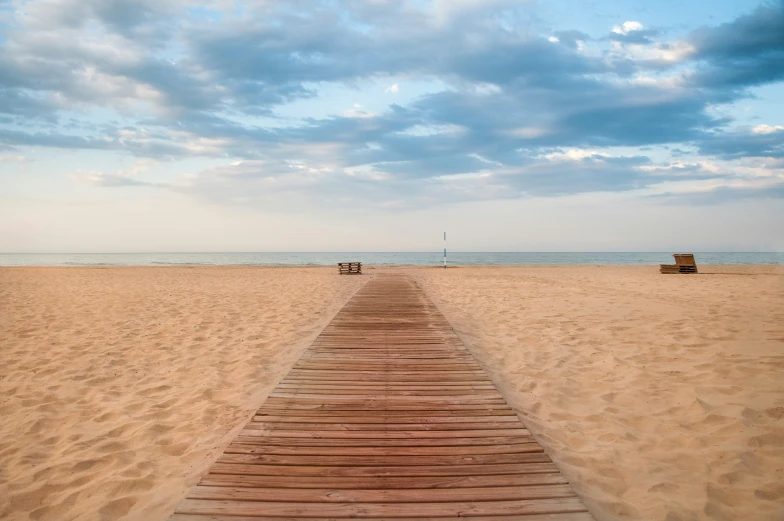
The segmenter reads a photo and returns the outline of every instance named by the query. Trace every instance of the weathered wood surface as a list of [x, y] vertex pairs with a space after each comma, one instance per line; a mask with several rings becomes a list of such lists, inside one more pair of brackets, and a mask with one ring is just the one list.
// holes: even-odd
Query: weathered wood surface
[[588, 521], [593, 519], [568, 483], [507, 404], [439, 312], [410, 278], [400, 275], [382, 275], [368, 282], [331, 322], [178, 508], [170, 521], [229, 521], [311, 519], [428, 519], [467, 517], [473, 520]]

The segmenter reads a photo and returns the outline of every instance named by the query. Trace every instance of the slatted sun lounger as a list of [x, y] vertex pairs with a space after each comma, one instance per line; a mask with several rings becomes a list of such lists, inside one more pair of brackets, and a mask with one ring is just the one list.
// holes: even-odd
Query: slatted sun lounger
[[338, 264], [340, 274], [361, 274], [361, 262], [342, 262]]
[[673, 254], [676, 264], [672, 265], [660, 264], [660, 273], [665, 274], [694, 273], [698, 273], [696, 262], [693, 254]]

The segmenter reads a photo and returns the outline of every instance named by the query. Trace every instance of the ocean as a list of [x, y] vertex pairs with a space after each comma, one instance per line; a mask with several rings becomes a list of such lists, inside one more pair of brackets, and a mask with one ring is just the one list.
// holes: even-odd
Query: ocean
[[[436, 266], [442, 264], [442, 251], [432, 252], [241, 252], [219, 253], [6, 253], [0, 254], [0, 266], [172, 266], [195, 265], [272, 266], [330, 266], [342, 261], [358, 261], [368, 266], [386, 266], [405, 265]], [[672, 252], [448, 252], [448, 266], [496, 265], [653, 265], [663, 263], [673, 263]], [[698, 264], [784, 264], [784, 253], [746, 252], [694, 252]]]

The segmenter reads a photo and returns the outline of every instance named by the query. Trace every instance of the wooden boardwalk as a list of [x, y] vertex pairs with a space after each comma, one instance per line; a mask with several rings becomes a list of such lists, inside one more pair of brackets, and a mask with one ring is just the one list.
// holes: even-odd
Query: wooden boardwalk
[[170, 521], [321, 519], [369, 518], [378, 519], [430, 519], [468, 516], [474, 520], [585, 521], [593, 519], [567, 482], [513, 412], [441, 314], [410, 278], [393, 274], [378, 276], [366, 284], [335, 317], [203, 478], [179, 506]]

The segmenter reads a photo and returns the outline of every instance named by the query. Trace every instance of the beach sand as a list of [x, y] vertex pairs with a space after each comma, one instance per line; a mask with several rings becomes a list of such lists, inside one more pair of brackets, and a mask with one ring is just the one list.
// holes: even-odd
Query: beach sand
[[429, 269], [410, 270], [491, 376], [498, 387], [575, 488], [598, 520], [784, 520], [784, 266], [700, 266], [700, 275], [660, 275], [656, 267], [628, 266], [624, 267], [536, 267]]
[[[700, 267], [700, 275], [660, 275], [654, 266], [613, 267], [403, 268], [423, 286], [599, 520], [784, 520], [784, 267]], [[0, 518], [15, 520], [164, 520], [322, 328], [368, 277], [339, 277], [335, 268], [0, 268]], [[371, 276], [388, 269], [366, 269]]]
[[321, 330], [367, 278], [338, 276], [333, 268], [142, 268], [0, 268], [0, 520], [164, 520], [170, 515], [188, 489], [211, 464]]

